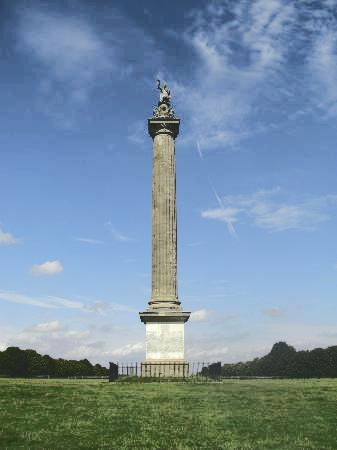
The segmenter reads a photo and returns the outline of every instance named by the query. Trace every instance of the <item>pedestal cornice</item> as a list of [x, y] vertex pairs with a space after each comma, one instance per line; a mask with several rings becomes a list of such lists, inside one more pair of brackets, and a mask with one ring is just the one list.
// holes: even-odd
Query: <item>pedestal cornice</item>
[[183, 323], [187, 322], [190, 316], [191, 312], [181, 311], [155, 311], [147, 310], [139, 313], [141, 321], [146, 324], [150, 322], [161, 323], [176, 323], [178, 322]]
[[180, 123], [180, 119], [176, 118], [174, 119], [170, 118], [166, 118], [160, 117], [162, 118], [148, 118], [148, 131], [153, 140], [157, 134], [167, 134], [171, 135], [174, 139], [178, 136], [179, 132]]

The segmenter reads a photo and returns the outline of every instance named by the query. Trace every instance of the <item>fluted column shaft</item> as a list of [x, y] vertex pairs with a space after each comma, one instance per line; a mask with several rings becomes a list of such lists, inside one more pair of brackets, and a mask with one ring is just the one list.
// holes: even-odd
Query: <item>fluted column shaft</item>
[[177, 134], [179, 125], [179, 121], [175, 121], [173, 128], [167, 123], [160, 123], [156, 120], [156, 127], [151, 128], [153, 140], [153, 161], [152, 184], [152, 291], [150, 307], [154, 309], [161, 308], [177, 309], [181, 303], [178, 301], [177, 286], [177, 228], [176, 205], [176, 170], [175, 147], [175, 138]]

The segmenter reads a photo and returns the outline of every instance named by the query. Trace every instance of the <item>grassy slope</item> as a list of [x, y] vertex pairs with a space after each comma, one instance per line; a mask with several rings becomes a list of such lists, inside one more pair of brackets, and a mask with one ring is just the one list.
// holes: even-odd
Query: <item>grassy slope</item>
[[136, 449], [247, 449], [270, 450], [315, 449], [320, 450], [337, 449], [337, 380], [255, 380], [227, 381], [217, 384], [191, 384], [161, 383], [139, 384], [111, 384], [100, 381], [22, 380], [0, 380], [0, 449], [7, 449]]

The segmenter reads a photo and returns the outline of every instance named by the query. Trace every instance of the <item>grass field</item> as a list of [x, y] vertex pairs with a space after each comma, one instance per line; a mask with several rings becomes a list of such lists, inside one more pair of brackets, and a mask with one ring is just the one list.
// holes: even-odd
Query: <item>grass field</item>
[[287, 450], [300, 449], [337, 450], [337, 380], [227, 380], [220, 383], [194, 384], [175, 383], [117, 384], [93, 380], [18, 380], [0, 379], [0, 449], [200, 449], [268, 449]]

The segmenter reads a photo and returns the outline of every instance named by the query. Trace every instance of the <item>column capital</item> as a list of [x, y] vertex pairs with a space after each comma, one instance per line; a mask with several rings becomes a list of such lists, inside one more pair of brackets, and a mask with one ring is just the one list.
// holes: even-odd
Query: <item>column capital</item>
[[173, 118], [149, 118], [148, 121], [148, 131], [153, 140], [157, 134], [169, 134], [175, 139], [179, 133], [180, 119], [176, 118], [172, 119]]

